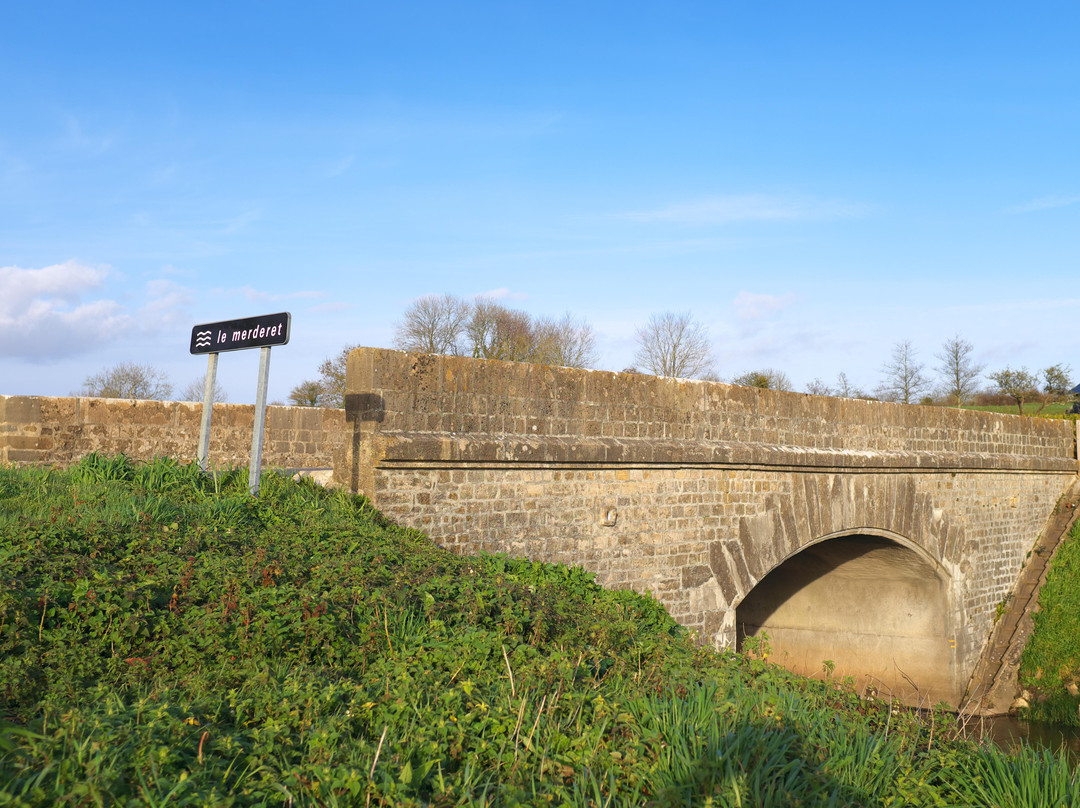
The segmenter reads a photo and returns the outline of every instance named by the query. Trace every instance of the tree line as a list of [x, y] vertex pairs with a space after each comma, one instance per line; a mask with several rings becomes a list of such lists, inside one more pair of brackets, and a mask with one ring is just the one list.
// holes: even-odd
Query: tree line
[[[395, 325], [393, 347], [398, 350], [580, 368], [594, 368], [598, 361], [596, 332], [587, 322], [568, 313], [559, 318], [534, 316], [486, 297], [468, 299], [449, 294], [423, 296], [409, 304]], [[1009, 366], [987, 374], [971, 343], [958, 334], [943, 342], [932, 368], [921, 362], [911, 340], [898, 341], [881, 367], [878, 386], [868, 391], [858, 386], [842, 371], [831, 384], [816, 378], [804, 388], [808, 394], [883, 400], [904, 403], [934, 403], [962, 407], [994, 396], [1013, 403], [1022, 415], [1026, 404], [1038, 409], [1070, 398], [1072, 368], [1062, 362], [1034, 372]], [[707, 329], [688, 312], [657, 313], [636, 329], [634, 363], [622, 371], [671, 377], [720, 381]], [[81, 395], [165, 400], [174, 389], [166, 376], [149, 365], [123, 363], [86, 378]], [[343, 407], [347, 356], [358, 346], [350, 344], [318, 365], [316, 377], [303, 380], [290, 391], [289, 402], [297, 406]], [[732, 384], [782, 391], [794, 390], [789, 376], [781, 370], [764, 366], [725, 379]], [[180, 391], [180, 400], [202, 401], [204, 378], [197, 378]], [[215, 383], [214, 401], [226, 401], [225, 392]]]

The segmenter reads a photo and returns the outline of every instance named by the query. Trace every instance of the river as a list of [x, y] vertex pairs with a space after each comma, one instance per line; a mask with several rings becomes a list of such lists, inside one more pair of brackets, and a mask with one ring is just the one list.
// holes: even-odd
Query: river
[[977, 736], [981, 736], [1006, 749], [1013, 747], [1022, 741], [1031, 746], [1046, 748], [1056, 752], [1064, 746], [1072, 762], [1080, 764], [1080, 728], [1063, 725], [1024, 721], [1012, 716], [1000, 716], [986, 719], [973, 718], [968, 727]]

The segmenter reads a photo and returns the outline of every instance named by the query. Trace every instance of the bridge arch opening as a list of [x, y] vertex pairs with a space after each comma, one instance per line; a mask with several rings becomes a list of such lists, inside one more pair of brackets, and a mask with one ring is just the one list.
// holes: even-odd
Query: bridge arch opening
[[829, 660], [833, 677], [853, 676], [860, 691], [870, 686], [883, 696], [893, 695], [909, 703], [953, 701], [952, 653], [949, 640], [948, 578], [929, 557], [898, 540], [878, 535], [850, 534], [827, 539], [811, 545], [785, 560], [758, 582], [736, 608], [736, 631], [740, 649], [746, 638], [767, 634], [771, 660], [801, 674], [821, 677]]

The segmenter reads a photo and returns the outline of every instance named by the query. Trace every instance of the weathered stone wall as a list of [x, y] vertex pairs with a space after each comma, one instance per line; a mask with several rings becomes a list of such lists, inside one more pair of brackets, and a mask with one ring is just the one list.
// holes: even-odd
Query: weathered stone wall
[[[70, 465], [88, 453], [123, 454], [145, 461], [159, 454], [194, 460], [197, 448], [202, 410], [202, 403], [72, 397], [0, 396], [0, 463]], [[334, 453], [341, 448], [346, 437], [344, 410], [268, 406], [262, 463], [267, 468], [326, 468], [332, 466]], [[209, 454], [211, 464], [246, 466], [250, 461], [254, 413], [254, 405], [216, 404], [213, 410]]]
[[734, 640], [736, 607], [771, 570], [812, 544], [842, 535], [879, 535], [910, 549], [942, 583], [949, 609], [949, 623], [935, 641], [947, 648], [948, 666], [936, 684], [956, 699], [991, 628], [997, 604], [1008, 596], [1026, 554], [1077, 468], [1075, 438], [1070, 424], [1029, 418], [784, 393], [711, 383], [404, 353], [363, 347], [349, 356], [346, 408], [351, 434], [334, 467], [338, 481], [368, 495], [393, 520], [425, 530], [439, 543], [462, 552], [482, 550], [585, 566], [605, 585], [653, 592], [678, 620], [719, 645]]

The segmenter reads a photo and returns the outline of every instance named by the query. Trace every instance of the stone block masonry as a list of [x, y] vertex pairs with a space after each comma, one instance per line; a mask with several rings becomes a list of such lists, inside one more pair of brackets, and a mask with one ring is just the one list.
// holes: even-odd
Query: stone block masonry
[[[1009, 595], [1026, 555], [1077, 469], [1075, 436], [1070, 423], [948, 409], [813, 396], [712, 383], [360, 348], [349, 356], [345, 415], [350, 432], [334, 462], [337, 482], [368, 495], [389, 518], [427, 532], [436, 542], [460, 552], [486, 551], [583, 566], [606, 585], [651, 592], [703, 640], [722, 646], [736, 641], [739, 607], [772, 572], [812, 557], [807, 550], [835, 538], [864, 537], [844, 545], [868, 558], [832, 561], [837, 586], [854, 569], [883, 579], [852, 592], [892, 587], [890, 615], [878, 617], [873, 640], [851, 646], [852, 660], [871, 659], [873, 678], [900, 682], [897, 643], [935, 660], [922, 674], [946, 700], [958, 701], [1002, 601]], [[940, 581], [940, 604], [907, 610], [902, 592], [921, 576]], [[828, 602], [807, 603], [813, 621], [775, 627], [778, 636], [806, 636], [830, 621]], [[829, 642], [850, 641], [833, 634], [792, 646], [791, 654]], [[764, 611], [784, 614], [777, 595]], [[906, 638], [916, 624], [924, 635]], [[821, 658], [805, 663], [820, 670]]]
[[[159, 454], [193, 460], [196, 452], [202, 411], [202, 403], [73, 397], [0, 396], [0, 463], [19, 465], [34, 464], [68, 466], [90, 453], [125, 454], [137, 460], [148, 460]], [[265, 468], [330, 468], [335, 451], [343, 447], [346, 435], [344, 410], [270, 406], [267, 410], [266, 432], [262, 461]], [[250, 461], [254, 405], [214, 404], [209, 457], [212, 464], [246, 466]]]

